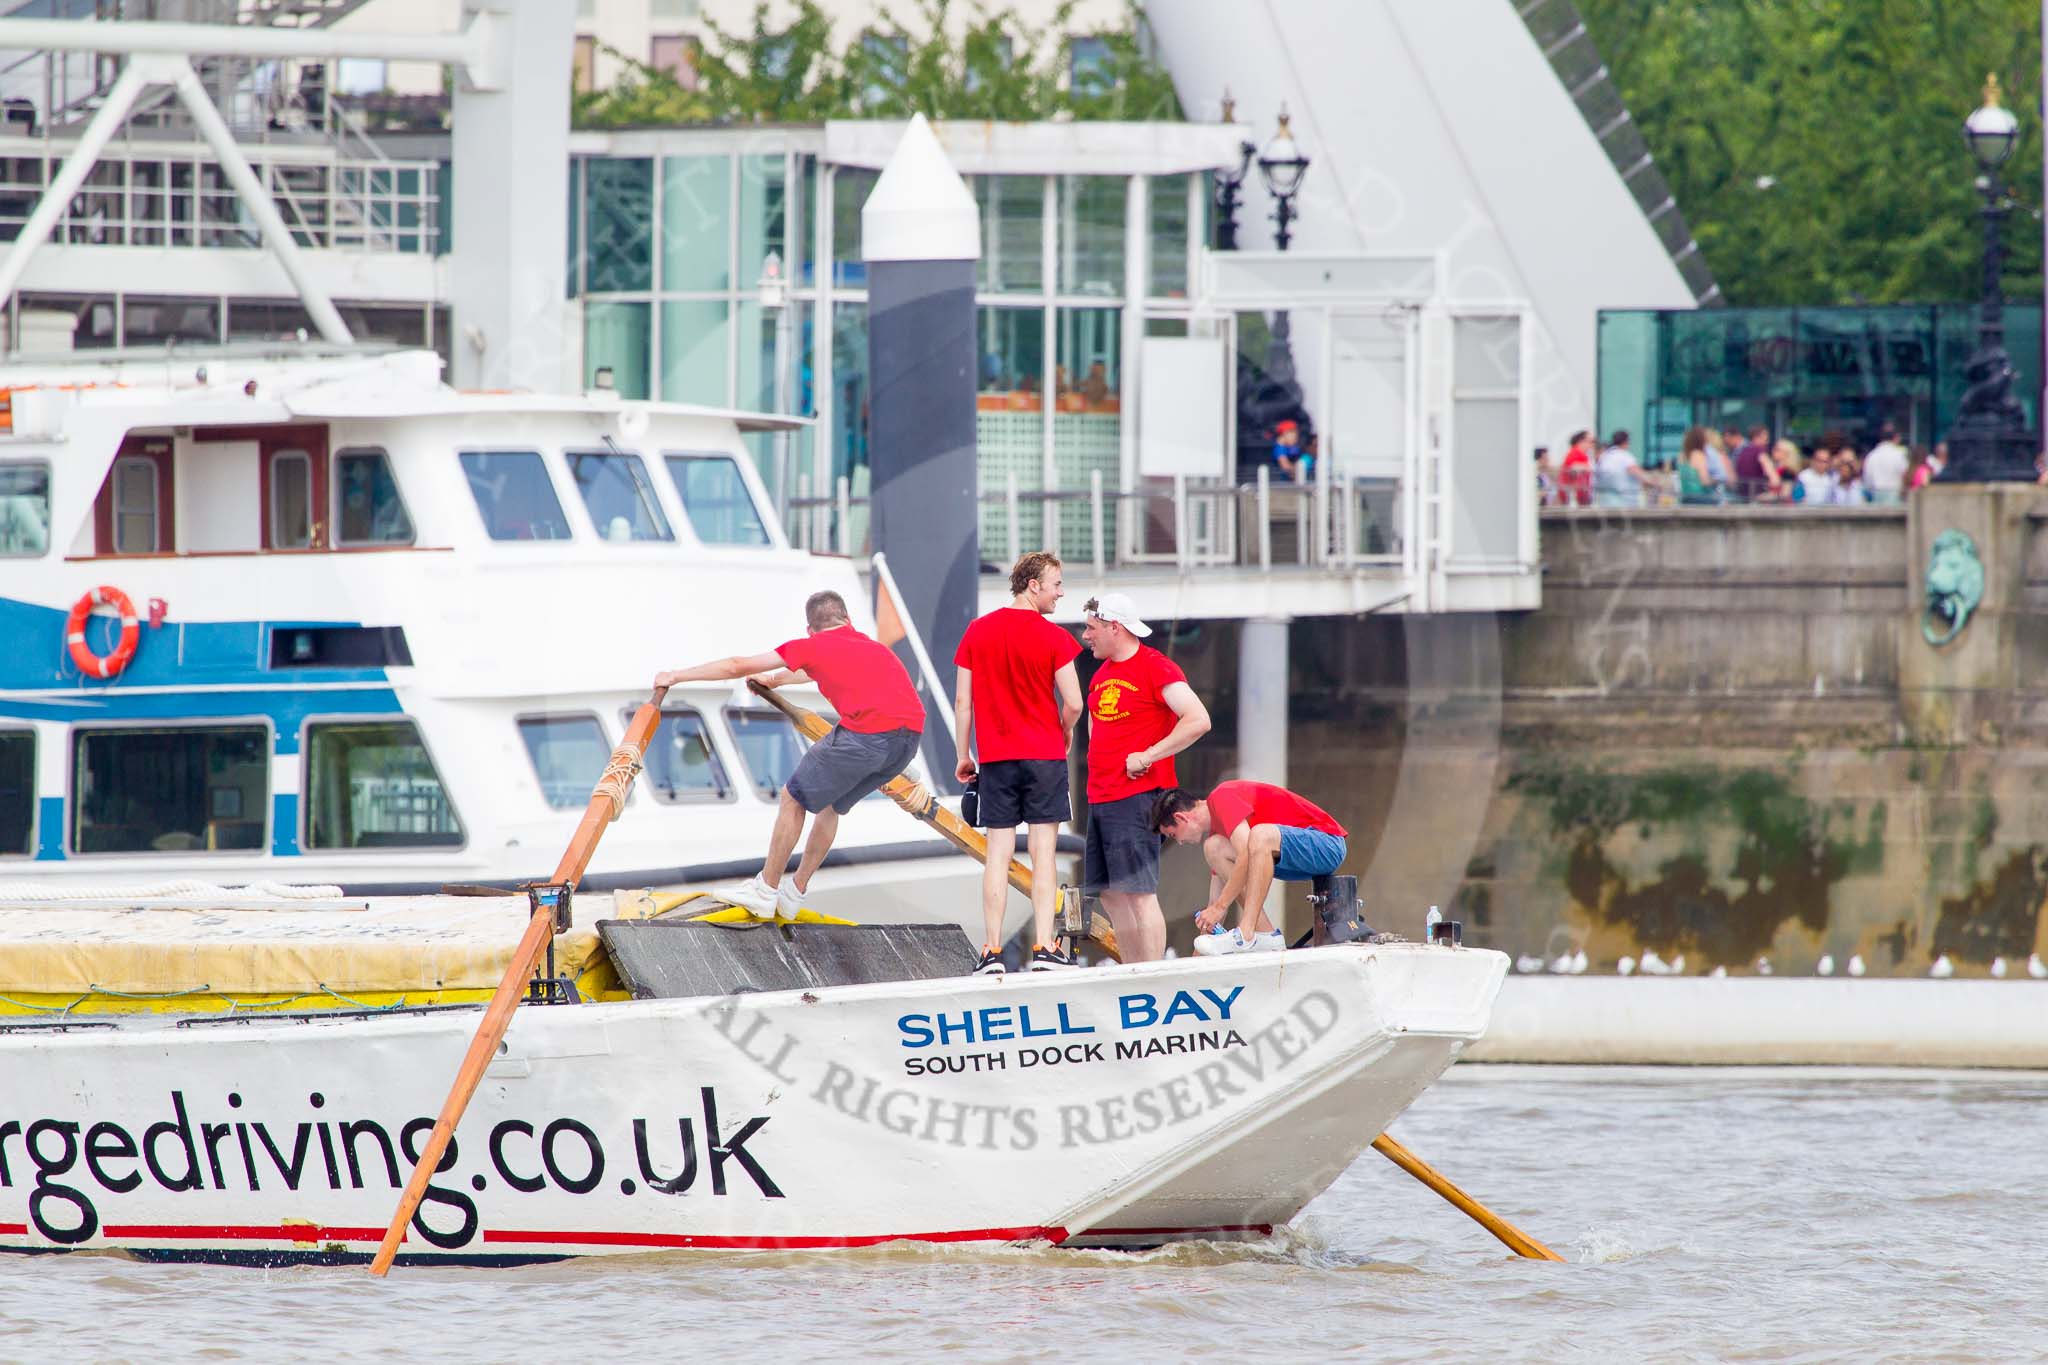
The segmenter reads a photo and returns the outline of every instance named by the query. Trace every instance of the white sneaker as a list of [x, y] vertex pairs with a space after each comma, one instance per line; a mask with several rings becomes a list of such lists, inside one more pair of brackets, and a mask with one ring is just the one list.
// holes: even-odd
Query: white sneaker
[[719, 889], [715, 894], [733, 905], [741, 907], [763, 916], [774, 916], [777, 907], [778, 896], [777, 889], [768, 887], [759, 874], [745, 882]]
[[1202, 935], [1195, 940], [1193, 947], [1195, 955], [1208, 956], [1248, 952], [1283, 950], [1285, 946], [1283, 936], [1276, 930], [1255, 935], [1248, 943], [1237, 929], [1223, 933]]
[[794, 920], [802, 909], [801, 896], [794, 887], [792, 878], [786, 875], [780, 882], [776, 892], [776, 913], [779, 918]]

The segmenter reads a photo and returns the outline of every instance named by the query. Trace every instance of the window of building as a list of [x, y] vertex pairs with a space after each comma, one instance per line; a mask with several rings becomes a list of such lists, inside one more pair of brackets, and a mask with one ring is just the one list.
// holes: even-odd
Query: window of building
[[335, 516], [340, 545], [409, 544], [415, 540], [414, 529], [385, 452], [375, 449], [342, 450], [335, 458], [337, 493]]
[[1042, 293], [1044, 286], [1044, 180], [1035, 176], [977, 176], [972, 187], [981, 212], [983, 252], [977, 267], [977, 287], [982, 292]]
[[724, 455], [668, 454], [665, 460], [697, 539], [709, 545], [767, 546], [771, 542], [757, 507], [734, 458]]
[[[1121, 308], [1060, 308], [1056, 314], [1057, 347], [1055, 356], [1058, 411], [1063, 413], [1116, 415], [1120, 410], [1121, 362]], [[1113, 421], [1104, 429], [1112, 447], [1116, 441], [1117, 426]]]
[[1124, 271], [1126, 180], [1121, 176], [1059, 176], [1056, 183], [1059, 265], [1059, 293], [1120, 297], [1124, 286]]
[[762, 275], [767, 256], [773, 253], [781, 264], [784, 279], [788, 278], [789, 240], [787, 161], [780, 153], [742, 156], [738, 162], [738, 218], [736, 284], [741, 290], [753, 291]]
[[904, 34], [869, 31], [861, 35], [860, 44], [865, 66], [870, 74], [861, 89], [859, 101], [862, 108], [872, 109], [887, 103], [904, 84], [907, 73], [908, 38]]
[[74, 732], [71, 847], [79, 854], [257, 850], [263, 848], [269, 795], [269, 735], [261, 724], [81, 729]]
[[1108, 88], [1112, 79], [1110, 70], [1111, 54], [1108, 42], [1104, 37], [1088, 35], [1069, 38], [1068, 45], [1070, 87], [1076, 94], [1098, 92]]
[[726, 154], [662, 157], [661, 262], [661, 289], [670, 292], [716, 292], [726, 290], [731, 280], [732, 158]]
[[337, 93], [347, 95], [363, 95], [380, 94], [388, 87], [387, 64], [385, 58], [340, 58], [336, 64], [335, 89]]
[[46, 462], [0, 461], [0, 556], [40, 556], [48, 551], [51, 526], [50, 466]]
[[700, 0], [650, 0], [649, 9], [650, 17], [656, 19], [689, 20], [697, 17], [700, 9]]
[[722, 299], [663, 300], [660, 306], [661, 334], [661, 399], [723, 408], [727, 403], [729, 303]]
[[650, 396], [651, 341], [652, 306], [645, 302], [590, 300], [585, 307], [585, 385], [596, 388], [602, 371], [609, 371], [612, 386], [623, 399], [644, 400]]
[[681, 35], [653, 35], [650, 41], [650, 66], [670, 75], [682, 89], [695, 90], [698, 84], [697, 62], [700, 50], [699, 40], [694, 37]]
[[592, 293], [645, 290], [653, 288], [654, 190], [654, 163], [652, 158], [597, 157], [586, 160], [584, 206], [585, 288]]
[[145, 457], [122, 457], [115, 462], [113, 473], [113, 552], [121, 554], [144, 554], [158, 552], [159, 466], [155, 460]]
[[571, 451], [567, 456], [570, 470], [600, 538], [610, 543], [674, 540], [640, 456], [629, 452]]
[[865, 288], [867, 283], [862, 252], [862, 210], [879, 177], [878, 171], [843, 166], [833, 169], [832, 239], [833, 243], [833, 286], [847, 288]]
[[549, 807], [560, 810], [583, 810], [608, 761], [610, 748], [598, 717], [592, 714], [519, 718], [517, 725]]
[[829, 475], [835, 479], [869, 466], [870, 364], [867, 330], [867, 303], [859, 301], [837, 301], [832, 306], [833, 343], [831, 389], [825, 401], [831, 405], [831, 442]]
[[580, 34], [575, 37], [572, 61], [572, 84], [575, 91], [585, 93], [594, 92], [597, 48], [597, 40], [594, 35]]
[[1167, 175], [1152, 178], [1148, 185], [1148, 291], [1151, 297], [1185, 299], [1189, 294], [1190, 175]]
[[999, 76], [1010, 71], [1014, 61], [1014, 41], [1009, 34], [989, 35], [985, 29], [971, 27], [965, 39], [965, 89], [968, 94], [979, 93]]
[[802, 740], [789, 719], [778, 711], [750, 708], [729, 708], [725, 716], [745, 765], [758, 793], [765, 799], [773, 799], [794, 770], [804, 751]]
[[461, 825], [437, 771], [412, 720], [317, 722], [306, 727], [306, 848], [339, 849], [458, 846], [464, 841]]
[[291, 450], [274, 453], [269, 463], [269, 549], [305, 549], [312, 544], [313, 516], [312, 460], [306, 451]]
[[34, 833], [36, 806], [35, 731], [25, 730], [0, 730], [0, 857], [31, 855], [34, 851]]
[[540, 454], [529, 451], [462, 452], [460, 459], [471, 491], [490, 537], [495, 540], [567, 540], [572, 535]]
[[218, 344], [222, 338], [220, 298], [176, 297], [155, 298], [129, 295], [122, 300], [121, 315], [123, 344], [132, 347], [160, 346], [177, 341], [208, 345]]
[[[712, 745], [707, 724], [701, 714], [690, 708], [663, 709], [662, 722], [643, 754], [645, 780], [657, 800], [667, 803], [732, 800], [734, 793], [723, 764]], [[630, 725], [630, 711], [625, 718]]]

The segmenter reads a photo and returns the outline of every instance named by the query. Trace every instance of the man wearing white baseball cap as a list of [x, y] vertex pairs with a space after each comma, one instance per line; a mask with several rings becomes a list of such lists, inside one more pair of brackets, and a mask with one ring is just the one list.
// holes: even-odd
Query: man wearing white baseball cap
[[1159, 790], [1177, 786], [1173, 758], [1210, 730], [1209, 714], [1177, 665], [1142, 640], [1152, 634], [1127, 593], [1102, 593], [1086, 602], [1083, 639], [1099, 664], [1089, 682], [1087, 701], [1089, 728], [1087, 795], [1089, 810], [1083, 889], [1098, 894], [1114, 926], [1125, 962], [1157, 960], [1164, 954], [1165, 928], [1157, 893], [1161, 837], [1150, 816]]

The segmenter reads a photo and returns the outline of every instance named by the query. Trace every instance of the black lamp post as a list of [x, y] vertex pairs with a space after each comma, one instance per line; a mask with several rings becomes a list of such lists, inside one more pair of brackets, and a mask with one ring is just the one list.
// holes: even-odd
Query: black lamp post
[[1296, 216], [1293, 203], [1310, 160], [1300, 151], [1291, 133], [1289, 115], [1283, 103], [1279, 116], [1277, 133], [1258, 157], [1259, 170], [1268, 192], [1275, 202], [1273, 217], [1276, 224], [1276, 247], [1283, 252], [1288, 249], [1291, 239], [1289, 225]]
[[1975, 183], [1983, 196], [1984, 252], [1978, 344], [1965, 366], [1966, 386], [1958, 417], [1948, 436], [1952, 459], [1939, 478], [1945, 482], [2035, 481], [2037, 443], [2027, 424], [2024, 411], [2012, 392], [2015, 375], [2003, 342], [2000, 282], [2003, 254], [2000, 227], [2013, 206], [1997, 171], [2011, 155], [2018, 139], [2018, 119], [2000, 104], [1996, 76], [1987, 76], [1983, 105], [1969, 116], [1964, 125], [1965, 139], [1982, 170]]
[[[1238, 250], [1236, 219], [1242, 184], [1256, 150], [1250, 141], [1240, 141], [1240, 163], [1234, 175], [1218, 174], [1213, 188], [1216, 212], [1215, 245], [1216, 250]], [[1234, 124], [1234, 101], [1226, 87], [1222, 102], [1222, 123]]]

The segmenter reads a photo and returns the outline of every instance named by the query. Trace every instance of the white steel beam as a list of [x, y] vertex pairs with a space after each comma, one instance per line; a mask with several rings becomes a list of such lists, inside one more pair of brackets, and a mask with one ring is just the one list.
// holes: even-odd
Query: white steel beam
[[215, 154], [240, 199], [259, 225], [263, 238], [295, 286], [311, 318], [325, 340], [342, 345], [353, 344], [353, 336], [322, 286], [311, 276], [305, 260], [270, 195], [235, 142], [234, 136], [212, 103], [188, 61], [181, 57], [137, 58], [130, 68], [150, 60], [175, 64], [172, 79], [177, 94]]
[[190, 23], [0, 19], [0, 51], [81, 51], [124, 54], [213, 55], [265, 58], [325, 59], [355, 57], [428, 62], [461, 67], [478, 88], [495, 88], [495, 74], [491, 70], [496, 21], [488, 14], [479, 14], [473, 22], [456, 34], [395, 34], [337, 29], [300, 29], [253, 25], [214, 25]]
[[[0, 305], [12, 296], [32, 254], [45, 242], [144, 88], [165, 79], [157, 58], [132, 61], [109, 90], [105, 103], [92, 117], [76, 145], [60, 167], [0, 264]], [[187, 67], [181, 58], [171, 60], [179, 67]]]

